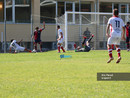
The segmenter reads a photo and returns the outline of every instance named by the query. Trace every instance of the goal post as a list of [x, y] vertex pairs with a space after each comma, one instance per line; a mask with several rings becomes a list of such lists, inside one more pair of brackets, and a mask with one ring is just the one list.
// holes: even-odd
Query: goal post
[[68, 28], [67, 23], [68, 25], [67, 19], [68, 21], [68, 14], [69, 13], [65, 12], [65, 49], [68, 50]]
[[[91, 33], [92, 34], [96, 35], [95, 36], [92, 41], [91, 43], [91, 47], [95, 49], [106, 49], [106, 43], [107, 39], [106, 34], [105, 36], [106, 30], [107, 22], [110, 17], [112, 17], [112, 13], [107, 13], [91, 12], [65, 12], [65, 14], [61, 17], [63, 18], [59, 17], [59, 19], [58, 17], [59, 23], [57, 24], [61, 25], [64, 33], [65, 39], [64, 43], [65, 47], [66, 50], [70, 50], [74, 49], [73, 46], [74, 42], [75, 43], [80, 46], [81, 46], [81, 44], [83, 40], [83, 36], [82, 36], [87, 27]], [[125, 24], [126, 24], [126, 22], [130, 20], [129, 17], [130, 19], [130, 14], [128, 13], [120, 13], [119, 16], [120, 17], [122, 18]], [[62, 20], [62, 23], [59, 22], [61, 22]]]

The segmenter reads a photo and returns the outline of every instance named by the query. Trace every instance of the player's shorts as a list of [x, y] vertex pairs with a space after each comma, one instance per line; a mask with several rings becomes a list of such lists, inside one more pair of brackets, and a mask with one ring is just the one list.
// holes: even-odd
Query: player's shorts
[[58, 39], [58, 43], [63, 44], [63, 39], [62, 37], [59, 41]]
[[109, 45], [120, 45], [121, 38], [119, 37], [109, 37], [107, 43]]
[[39, 39], [35, 40], [35, 43], [41, 43], [41, 41], [42, 40]]
[[84, 52], [89, 52], [91, 49], [91, 47], [89, 46], [85, 46], [85, 48]]
[[16, 48], [15, 52], [24, 51], [25, 49], [26, 48], [20, 46]]
[[126, 43], [129, 43], [130, 41], [130, 37], [126, 37]]

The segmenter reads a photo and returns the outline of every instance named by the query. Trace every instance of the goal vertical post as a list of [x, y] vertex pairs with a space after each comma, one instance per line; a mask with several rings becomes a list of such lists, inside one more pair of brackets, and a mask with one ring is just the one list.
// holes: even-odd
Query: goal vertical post
[[4, 0], [4, 53], [6, 53], [6, 0]]
[[80, 47], [81, 45], [82, 37], [81, 39], [82, 33], [82, 16], [83, 15], [79, 14], [79, 19], [80, 17], [79, 22], [79, 43]]
[[105, 50], [106, 46], [105, 43], [106, 45], [105, 40], [106, 35], [105, 26], [105, 16], [103, 16], [103, 46]]
[[68, 23], [67, 24], [68, 16], [67, 14], [69, 13], [65, 12], [65, 49], [68, 50], [68, 33], [67, 35], [68, 31], [67, 33], [68, 29], [67, 25]]

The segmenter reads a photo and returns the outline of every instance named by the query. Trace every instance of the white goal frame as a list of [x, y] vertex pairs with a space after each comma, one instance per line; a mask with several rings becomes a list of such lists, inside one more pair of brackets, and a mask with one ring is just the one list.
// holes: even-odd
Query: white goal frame
[[[72, 14], [74, 17], [74, 14], [78, 14], [81, 15], [86, 14], [95, 15], [95, 21], [97, 21], [97, 24], [99, 20], [96, 19], [100, 19], [96, 17], [100, 17], [97, 15], [113, 15], [113, 13], [107, 13], [93, 12], [70, 12], [66, 11], [65, 14], [65, 21], [64, 19], [65, 23], [65, 49], [68, 50], [68, 24], [67, 26], [68, 22], [67, 19], [68, 21], [68, 14]], [[127, 17], [127, 19], [129, 19], [130, 13], [119, 13], [119, 15], [126, 15]], [[99, 29], [95, 30], [98, 31], [98, 30]], [[80, 25], [80, 24], [79, 23], [79, 25]], [[104, 36], [105, 36], [105, 35], [104, 34]]]

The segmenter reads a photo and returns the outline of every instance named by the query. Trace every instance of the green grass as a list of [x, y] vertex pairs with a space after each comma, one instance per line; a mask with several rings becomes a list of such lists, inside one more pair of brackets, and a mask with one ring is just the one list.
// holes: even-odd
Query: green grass
[[108, 53], [109, 52], [101, 50], [103, 51], [93, 51], [81, 53], [76, 53], [72, 51], [68, 51], [65, 55], [72, 55], [72, 58], [60, 59], [60, 54], [63, 54], [61, 53], [57, 53], [57, 51], [53, 51], [40, 53], [30, 53], [8, 54], [0, 54], [0, 98], [43, 98], [47, 97], [52, 98], [129, 98], [130, 94], [130, 81], [97, 81], [97, 72], [130, 72], [130, 52], [122, 51], [121, 50], [122, 59], [120, 63], [118, 64], [115, 63], [117, 58], [117, 52], [113, 51], [114, 60], [109, 64], [106, 63], [109, 57], [108, 58]]

